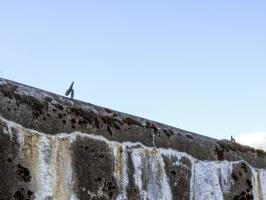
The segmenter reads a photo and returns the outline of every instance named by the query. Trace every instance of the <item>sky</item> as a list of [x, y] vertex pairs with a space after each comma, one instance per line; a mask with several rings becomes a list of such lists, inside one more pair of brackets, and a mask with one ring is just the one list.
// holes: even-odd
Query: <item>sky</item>
[[[75, 98], [87, 102], [150, 119], [218, 139], [229, 139], [232, 134], [240, 142], [266, 148], [266, 5], [266, 1], [262, 0], [249, 1], [245, 0], [231, 0], [215, 1], [211, 0], [165, 1], [115, 1], [51, 1], [0, 1], [0, 77], [9, 79], [63, 95], [73, 79], [74, 80]], [[255, 138], [260, 142], [247, 143], [251, 140], [242, 138]]]

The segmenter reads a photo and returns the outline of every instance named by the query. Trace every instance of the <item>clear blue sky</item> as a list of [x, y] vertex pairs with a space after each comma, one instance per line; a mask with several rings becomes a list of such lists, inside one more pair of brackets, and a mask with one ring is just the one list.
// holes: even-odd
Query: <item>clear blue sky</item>
[[266, 131], [266, 1], [229, 0], [215, 1], [211, 0], [161, 1], [75, 1], [62, 1], [19, 1], [0, 1], [0, 76], [47, 90], [63, 95], [71, 81], [75, 80], [75, 98], [110, 108], [144, 117], [209, 136], [217, 138], [226, 138], [246, 132]]

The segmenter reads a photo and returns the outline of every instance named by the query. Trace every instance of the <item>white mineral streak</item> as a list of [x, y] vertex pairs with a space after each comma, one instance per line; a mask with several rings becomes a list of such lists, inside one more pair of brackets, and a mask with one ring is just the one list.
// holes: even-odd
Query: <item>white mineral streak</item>
[[37, 199], [44, 199], [48, 197], [52, 197], [55, 199], [75, 199], [75, 195], [71, 192], [72, 184], [72, 174], [71, 161], [70, 142], [69, 138], [60, 138], [52, 136], [40, 135], [40, 141], [38, 150], [39, 158], [39, 166], [37, 167], [39, 174], [39, 183], [41, 183], [39, 191], [36, 195]]
[[114, 176], [117, 182], [119, 192], [120, 192], [116, 199], [118, 200], [122, 200], [127, 199], [127, 194], [126, 190], [128, 185], [128, 177], [127, 166], [128, 158], [125, 146], [121, 144], [113, 143], [109, 145], [112, 148], [113, 152], [115, 165]]
[[254, 200], [265, 200], [266, 198], [266, 170], [258, 169], [254, 169], [253, 167], [252, 172], [252, 176], [253, 174], [252, 180], [253, 188]]
[[232, 173], [232, 162], [224, 161], [220, 162], [216, 161], [199, 161], [191, 156], [189, 154], [168, 149], [167, 150], [163, 149], [165, 150], [161, 150], [163, 155], [177, 159], [177, 160], [174, 164], [177, 166], [181, 165], [184, 167], [180, 161], [181, 157], [190, 160], [191, 165], [191, 169], [190, 192], [190, 200], [207, 200], [205, 199], [212, 200], [210, 199], [216, 200], [220, 200], [224, 199], [223, 194], [228, 193], [230, 189], [230, 177]]
[[[16, 135], [17, 141], [20, 145], [20, 154], [21, 160], [27, 161], [29, 166], [32, 174], [33, 182], [33, 186], [36, 193], [34, 198], [37, 200], [52, 199], [73, 200], [77, 200], [76, 196], [72, 190], [73, 186], [72, 172], [73, 172], [71, 165], [71, 154], [70, 149], [71, 141], [71, 137], [61, 137], [66, 134], [59, 135], [58, 137], [44, 134], [33, 130], [26, 129], [21, 126], [9, 121], [5, 121], [8, 127], [13, 127], [16, 131]], [[10, 132], [10, 136], [15, 133]]]
[[[76, 132], [69, 134], [60, 133], [54, 136], [23, 128], [22, 126], [4, 119], [0, 117], [0, 121], [5, 122], [4, 134], [8, 134], [20, 143], [21, 159], [29, 162], [30, 169], [35, 184], [36, 200], [50, 199], [48, 198], [67, 200], [76, 200], [77, 198], [73, 190], [74, 179], [71, 164], [71, 143], [75, 141], [77, 137], [86, 137], [98, 141], [104, 142], [109, 146], [114, 158], [114, 176], [116, 180], [119, 194], [115, 200], [127, 200], [128, 196], [127, 192], [129, 181], [129, 172], [128, 165], [129, 155], [131, 155], [134, 170], [133, 181], [138, 189], [142, 200], [173, 200], [171, 188], [166, 172], [163, 157], [172, 158], [177, 161], [173, 165], [189, 168], [180, 161], [181, 157], [189, 160], [191, 164], [190, 195], [190, 200], [224, 200], [224, 194], [229, 193], [231, 184], [230, 179], [232, 172], [232, 165], [238, 162], [218, 161], [199, 161], [188, 154], [169, 149], [153, 148], [147, 147], [139, 143], [134, 143], [128, 142], [120, 143], [108, 140], [102, 136], [95, 135]], [[253, 194], [255, 200], [266, 200], [266, 170], [253, 168], [249, 165], [252, 170]], [[12, 133], [12, 127], [16, 130]], [[95, 197], [95, 194], [90, 195]]]
[[230, 178], [232, 171], [232, 163], [227, 161], [221, 162], [217, 162], [211, 161], [213, 162], [205, 161], [197, 161], [199, 162], [194, 162], [194, 174], [193, 181], [194, 181], [193, 185], [193, 189], [191, 192], [195, 193], [192, 195], [193, 199], [198, 200], [209, 199], [222, 200], [224, 199], [223, 194], [228, 193], [230, 189]]
[[151, 148], [132, 148], [132, 159], [135, 171], [134, 177], [135, 183], [139, 189], [141, 198], [145, 200], [155, 199], [162, 200], [171, 200], [172, 196], [171, 189], [165, 171], [163, 158], [161, 153], [159, 149]]

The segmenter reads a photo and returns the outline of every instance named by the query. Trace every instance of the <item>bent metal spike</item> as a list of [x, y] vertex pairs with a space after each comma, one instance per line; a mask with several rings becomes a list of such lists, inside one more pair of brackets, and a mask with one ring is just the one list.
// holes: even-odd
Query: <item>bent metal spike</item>
[[74, 88], [73, 90], [74, 81], [73, 81], [70, 86], [69, 89], [65, 92], [65, 96], [69, 96], [67, 95], [71, 94], [71, 99], [75, 98], [74, 97]]

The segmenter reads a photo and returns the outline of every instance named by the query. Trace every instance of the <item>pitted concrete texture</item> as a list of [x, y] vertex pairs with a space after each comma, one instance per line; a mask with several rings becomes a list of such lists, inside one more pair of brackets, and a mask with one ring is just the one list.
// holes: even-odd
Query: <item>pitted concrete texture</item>
[[228, 200], [247, 199], [266, 200], [266, 152], [238, 144], [233, 144], [226, 140], [217, 140], [141, 118], [64, 97], [0, 78], [0, 200], [7, 200], [11, 199], [20, 200], [38, 199], [69, 200], [101, 199], [134, 200], [138, 199], [149, 200], [168, 200], [175, 199], [188, 200], [224, 199]]

